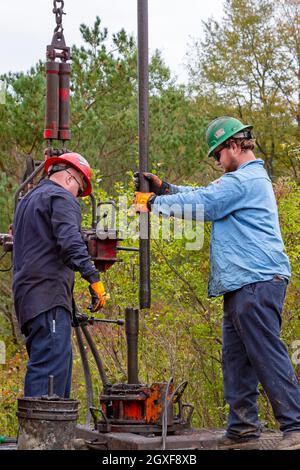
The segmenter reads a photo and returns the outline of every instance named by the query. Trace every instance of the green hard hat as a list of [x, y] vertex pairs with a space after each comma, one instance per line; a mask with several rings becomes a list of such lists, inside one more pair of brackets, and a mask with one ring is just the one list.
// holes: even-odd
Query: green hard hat
[[209, 148], [208, 157], [212, 156], [213, 151], [221, 144], [227, 140], [231, 137], [240, 132], [247, 129], [251, 130], [254, 127], [251, 125], [244, 125], [242, 122], [235, 118], [227, 116], [223, 116], [216, 119], [211, 122], [208, 127], [206, 133], [206, 138]]

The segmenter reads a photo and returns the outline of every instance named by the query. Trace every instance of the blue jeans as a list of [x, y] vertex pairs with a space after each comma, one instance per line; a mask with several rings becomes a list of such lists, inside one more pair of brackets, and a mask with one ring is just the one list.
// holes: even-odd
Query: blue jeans
[[48, 379], [49, 375], [54, 375], [54, 393], [61, 397], [69, 398], [71, 386], [72, 366], [71, 324], [71, 317], [69, 312], [63, 307], [56, 307], [48, 311], [40, 314], [25, 324], [24, 332], [26, 339], [26, 348], [28, 353], [29, 359], [27, 363], [27, 371], [25, 379], [25, 384], [24, 395], [27, 397], [40, 397], [48, 394]]
[[286, 291], [287, 281], [283, 279], [273, 278], [272, 280], [250, 284], [224, 295], [223, 348], [223, 374], [225, 398], [230, 407], [228, 421], [227, 436], [232, 438], [253, 437], [259, 437], [261, 430], [257, 409], [258, 383], [260, 382], [270, 401], [275, 417], [279, 423], [281, 432], [300, 431], [300, 391], [294, 371], [286, 348], [280, 339], [281, 315]]

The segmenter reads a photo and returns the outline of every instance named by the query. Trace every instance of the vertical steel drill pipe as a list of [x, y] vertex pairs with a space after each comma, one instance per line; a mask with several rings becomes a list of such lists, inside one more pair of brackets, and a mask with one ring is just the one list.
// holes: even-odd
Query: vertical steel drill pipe
[[[149, 75], [148, 52], [148, 0], [138, 0], [138, 68], [139, 94], [139, 163], [140, 185], [140, 191], [145, 192], [149, 192], [149, 184], [142, 173], [148, 171], [149, 163]], [[139, 262], [140, 260], [140, 309], [150, 308], [151, 300], [150, 277], [150, 226], [148, 213], [140, 213], [140, 239], [139, 243], [140, 251]]]
[[45, 122], [44, 139], [58, 139], [59, 115], [59, 63], [52, 61], [46, 61], [46, 105]]
[[93, 407], [94, 403], [92, 380], [87, 354], [85, 350], [83, 339], [81, 334], [80, 325], [74, 328], [81, 358], [84, 374], [86, 390], [87, 409], [86, 418], [86, 425], [90, 424], [92, 416], [90, 410], [91, 407]]
[[66, 141], [71, 139], [70, 122], [70, 81], [71, 67], [69, 63], [63, 62], [59, 64], [59, 131], [58, 136], [59, 140]]
[[96, 363], [98, 370], [104, 389], [111, 385], [108, 380], [106, 374], [102, 361], [99, 354], [96, 346], [92, 338], [87, 325], [81, 324], [80, 326], [88, 343]]
[[127, 366], [128, 384], [138, 384], [138, 342], [139, 320], [139, 310], [131, 308], [125, 308], [125, 327], [127, 343]]

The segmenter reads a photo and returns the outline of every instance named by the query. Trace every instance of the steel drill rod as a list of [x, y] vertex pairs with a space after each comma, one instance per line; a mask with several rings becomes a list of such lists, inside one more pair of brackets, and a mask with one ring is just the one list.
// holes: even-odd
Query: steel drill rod
[[[148, 0], [138, 0], [138, 57], [139, 107], [139, 164], [140, 186], [140, 191], [145, 192], [149, 192], [149, 183], [143, 175], [143, 172], [148, 172], [149, 162], [149, 74], [148, 51]], [[148, 213], [140, 213], [140, 238], [139, 243], [140, 251], [139, 255], [140, 267], [140, 293], [140, 309], [150, 308], [151, 300], [150, 277], [150, 226]]]
[[94, 342], [91, 336], [87, 325], [81, 324], [80, 326], [88, 343], [96, 363], [101, 380], [104, 388], [105, 388], [110, 385], [111, 385], [108, 380], [105, 372], [103, 364], [98, 351]]
[[138, 252], [140, 251], [139, 248], [131, 247], [126, 247], [118, 246], [115, 248], [119, 251], [123, 251]]
[[84, 374], [86, 390], [87, 408], [86, 421], [86, 425], [90, 425], [91, 419], [92, 417], [90, 409], [93, 405], [94, 398], [93, 397], [93, 391], [91, 374], [89, 366], [88, 360], [83, 341], [80, 329], [80, 326], [74, 328], [81, 358]]
[[106, 319], [102, 319], [91, 317], [90, 319], [94, 322], [107, 323], [120, 325], [124, 325], [124, 320], [114, 320]]
[[125, 313], [125, 327], [127, 343], [127, 366], [128, 380], [128, 384], [138, 384], [138, 343], [139, 321], [139, 310], [131, 308], [126, 308]]

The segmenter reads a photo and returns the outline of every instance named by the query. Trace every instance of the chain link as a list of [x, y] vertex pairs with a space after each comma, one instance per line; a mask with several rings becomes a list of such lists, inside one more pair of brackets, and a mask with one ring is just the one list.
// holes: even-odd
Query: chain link
[[58, 33], [62, 35], [63, 31], [62, 21], [63, 15], [67, 14], [63, 11], [64, 5], [64, 0], [54, 0], [53, 3], [53, 12], [56, 16], [56, 21], [57, 25], [54, 31], [54, 33]]
[[70, 48], [66, 46], [63, 32], [64, 30], [62, 23], [63, 17], [66, 13], [63, 11], [64, 7], [64, 0], [53, 0], [53, 8], [52, 12], [55, 14], [56, 24], [52, 40], [51, 45], [47, 46], [47, 59], [53, 61], [54, 61], [58, 58], [65, 62], [70, 59]]

